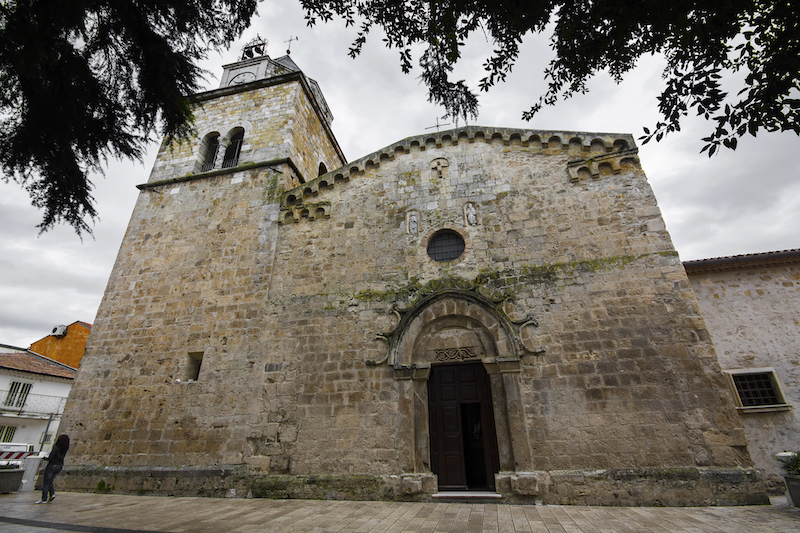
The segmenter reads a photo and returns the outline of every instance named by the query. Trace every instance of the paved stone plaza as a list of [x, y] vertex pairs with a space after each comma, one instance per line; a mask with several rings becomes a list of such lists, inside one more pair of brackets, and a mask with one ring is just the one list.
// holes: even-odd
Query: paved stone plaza
[[76, 531], [89, 533], [188, 532], [219, 532], [242, 533], [260, 532], [357, 533], [436, 533], [519, 532], [542, 533], [614, 533], [618, 532], [701, 533], [787, 533], [800, 531], [800, 508], [789, 507], [783, 497], [774, 497], [770, 506], [706, 507], [601, 507], [545, 505], [537, 506], [443, 503], [402, 503], [390, 502], [191, 498], [135, 496], [59, 492], [53, 503], [35, 506], [36, 493], [21, 493], [0, 496], [0, 530], [4, 533], [51, 533], [55, 531]]

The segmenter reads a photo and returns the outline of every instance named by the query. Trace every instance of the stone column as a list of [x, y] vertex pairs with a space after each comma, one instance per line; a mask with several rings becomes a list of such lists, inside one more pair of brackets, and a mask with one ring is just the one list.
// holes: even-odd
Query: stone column
[[399, 421], [397, 432], [398, 461], [401, 472], [408, 473], [415, 471], [415, 453], [416, 449], [415, 436], [415, 404], [414, 383], [412, 379], [412, 369], [408, 367], [401, 367], [394, 370], [394, 376], [397, 383], [399, 399], [398, 406]]
[[418, 368], [413, 368], [412, 383], [413, 381], [414, 421], [415, 458], [414, 465], [414, 472], [419, 473], [430, 472], [430, 432], [428, 410], [428, 389], [427, 385], [430, 374], [430, 364], [429, 366]]
[[427, 384], [430, 372], [430, 365], [418, 367], [410, 365], [395, 368], [395, 378], [398, 383], [399, 397], [399, 423], [397, 440], [399, 463], [401, 474], [401, 490], [408, 495], [433, 494], [437, 489], [436, 477], [430, 470], [429, 429]]
[[498, 451], [500, 467], [500, 471], [515, 471], [515, 466], [514, 457], [511, 442], [511, 438], [508, 420], [507, 403], [503, 378], [499, 368], [496, 363], [484, 363], [484, 367], [489, 375], [492, 398], [492, 402], [495, 425], [495, 429], [498, 442]]
[[511, 446], [513, 452], [515, 471], [529, 471], [533, 470], [528, 434], [522, 402], [519, 379], [521, 372], [519, 359], [507, 360], [498, 359], [498, 366], [501, 373], [504, 387]]

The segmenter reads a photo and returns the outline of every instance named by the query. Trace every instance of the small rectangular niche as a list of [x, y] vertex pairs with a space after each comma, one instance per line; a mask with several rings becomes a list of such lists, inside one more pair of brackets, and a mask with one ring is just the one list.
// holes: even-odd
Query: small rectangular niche
[[186, 371], [184, 376], [185, 380], [190, 382], [198, 380], [204, 352], [190, 352], [187, 354]]

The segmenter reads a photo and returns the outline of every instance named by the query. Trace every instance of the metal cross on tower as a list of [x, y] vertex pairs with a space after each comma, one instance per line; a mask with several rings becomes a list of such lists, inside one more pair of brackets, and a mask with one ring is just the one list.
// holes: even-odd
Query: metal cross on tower
[[288, 55], [290, 55], [290, 49], [292, 41], [299, 41], [299, 37], [294, 37], [290, 36], [289, 40], [283, 41], [288, 43], [286, 53]]
[[[425, 130], [436, 128], [438, 133], [440, 128], [440, 127], [447, 126], [451, 125], [448, 123], [440, 124], [439, 121], [439, 117], [436, 118], [436, 124], [433, 126], [424, 128], [427, 129]], [[442, 119], [446, 119], [448, 115], [444, 115], [446, 116], [441, 117]]]

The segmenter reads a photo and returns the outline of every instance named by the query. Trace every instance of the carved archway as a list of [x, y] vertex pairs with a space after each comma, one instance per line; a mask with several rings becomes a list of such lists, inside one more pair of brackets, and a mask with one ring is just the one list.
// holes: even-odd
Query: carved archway
[[431, 328], [434, 323], [444, 324], [445, 319], [461, 323], [463, 328], [470, 330], [482, 340], [484, 353], [480, 358], [486, 362], [498, 358], [520, 360], [513, 327], [496, 309], [473, 292], [449, 291], [433, 296], [421, 302], [405, 316], [399, 327], [399, 337], [395, 347], [394, 368], [438, 362], [427, 352], [421, 353], [415, 350], [415, 346], [426, 328]]
[[428, 298], [406, 314], [401, 321], [392, 359], [400, 397], [400, 422], [397, 435], [401, 467], [404, 474], [431, 475], [427, 383], [432, 365], [463, 362], [481, 362], [489, 375], [497, 438], [501, 475], [531, 470], [531, 453], [520, 394], [520, 356], [513, 326], [490, 304], [471, 292], [449, 291]]

